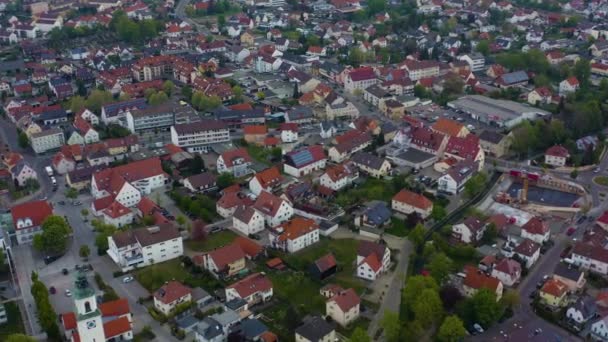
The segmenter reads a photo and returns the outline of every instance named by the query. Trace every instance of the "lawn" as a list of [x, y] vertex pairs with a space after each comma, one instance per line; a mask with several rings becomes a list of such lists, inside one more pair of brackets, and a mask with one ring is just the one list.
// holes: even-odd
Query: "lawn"
[[206, 252], [229, 244], [235, 239], [237, 235], [233, 232], [229, 230], [225, 230], [208, 235], [206, 239], [199, 241], [188, 240], [184, 243], [188, 249], [199, 252]]
[[14, 302], [8, 302], [4, 304], [8, 318], [8, 322], [0, 326], [0, 341], [5, 340], [9, 335], [21, 333], [21, 334], [25, 334], [25, 331], [20, 311], [18, 305]]
[[200, 287], [208, 291], [213, 291], [223, 285], [210, 275], [206, 273], [201, 273], [197, 274], [190, 271], [184, 267], [179, 259], [172, 260], [146, 267], [133, 272], [136, 279], [142, 286], [152, 293], [162, 286], [166, 282], [172, 280], [176, 280], [193, 287]]
[[392, 198], [395, 194], [392, 183], [390, 181], [372, 178], [368, 178], [366, 181], [357, 187], [350, 188], [350, 189], [339, 194], [336, 199], [336, 203], [342, 206], [346, 206], [355, 204], [359, 202], [375, 200], [380, 200], [390, 202]]
[[608, 177], [606, 176], [598, 176], [593, 179], [593, 180], [596, 184], [604, 186], [608, 186]]
[[404, 220], [399, 219], [395, 217], [391, 217], [391, 224], [389, 228], [385, 229], [385, 233], [400, 237], [406, 237], [411, 229], [407, 227], [407, 226]]

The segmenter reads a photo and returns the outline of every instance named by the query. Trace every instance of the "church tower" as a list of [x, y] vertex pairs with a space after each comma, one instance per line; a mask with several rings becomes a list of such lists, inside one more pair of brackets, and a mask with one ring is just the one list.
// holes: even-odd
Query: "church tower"
[[73, 293], [75, 308], [76, 308], [77, 328], [80, 339], [83, 342], [106, 342], [104, 331], [102, 317], [100, 310], [98, 308], [94, 290], [89, 284], [85, 274], [82, 272], [77, 272]]

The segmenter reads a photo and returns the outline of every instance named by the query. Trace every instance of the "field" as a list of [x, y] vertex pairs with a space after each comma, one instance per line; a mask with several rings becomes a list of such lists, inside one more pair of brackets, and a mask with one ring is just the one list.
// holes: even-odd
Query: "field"
[[133, 272], [135, 277], [139, 283], [151, 293], [152, 293], [162, 286], [166, 282], [172, 280], [176, 280], [193, 287], [200, 287], [208, 291], [212, 291], [222, 286], [222, 284], [210, 275], [206, 273], [201, 273], [197, 274], [190, 271], [184, 267], [179, 259], [172, 260], [146, 267]]
[[593, 179], [593, 180], [596, 184], [604, 186], [608, 186], [608, 176], [598, 176]]

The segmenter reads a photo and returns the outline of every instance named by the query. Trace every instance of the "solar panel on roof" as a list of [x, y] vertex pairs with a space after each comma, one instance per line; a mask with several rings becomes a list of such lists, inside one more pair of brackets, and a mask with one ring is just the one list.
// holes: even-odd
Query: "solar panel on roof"
[[309, 150], [303, 150], [298, 152], [291, 156], [291, 158], [296, 166], [299, 166], [307, 164], [312, 162], [314, 159], [312, 155]]

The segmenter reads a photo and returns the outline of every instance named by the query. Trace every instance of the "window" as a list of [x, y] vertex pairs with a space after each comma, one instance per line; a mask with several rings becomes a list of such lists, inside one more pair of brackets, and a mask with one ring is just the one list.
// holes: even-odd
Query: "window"
[[88, 313], [92, 311], [91, 308], [91, 306], [89, 302], [87, 300], [84, 305], [85, 309], [85, 313]]

